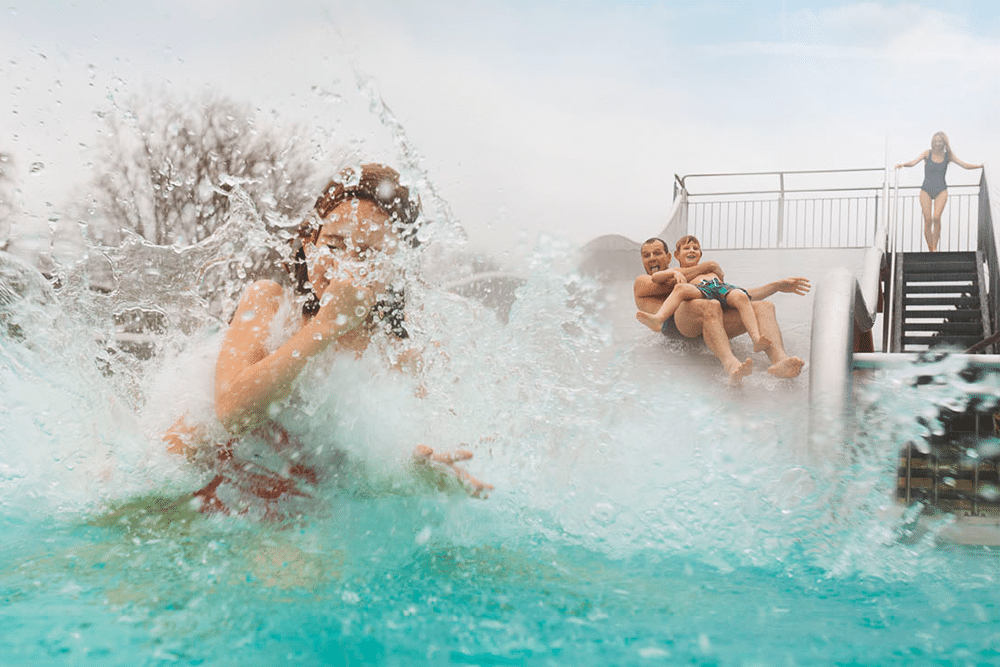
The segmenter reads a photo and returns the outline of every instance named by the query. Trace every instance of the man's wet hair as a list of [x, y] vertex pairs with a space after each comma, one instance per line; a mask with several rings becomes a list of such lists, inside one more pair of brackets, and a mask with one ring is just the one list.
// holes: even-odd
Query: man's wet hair
[[663, 239], [656, 237], [651, 237], [642, 243], [641, 246], [644, 246], [651, 243], [657, 242], [661, 244], [665, 253], [670, 254], [670, 252], [667, 243]]

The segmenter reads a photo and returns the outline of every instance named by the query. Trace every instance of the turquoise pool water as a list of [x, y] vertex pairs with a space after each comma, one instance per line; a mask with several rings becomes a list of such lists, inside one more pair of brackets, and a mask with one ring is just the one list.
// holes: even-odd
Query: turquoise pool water
[[[195, 488], [199, 475], [161, 451], [155, 433], [200, 386], [177, 378], [211, 356], [212, 333], [179, 336], [150, 363], [105, 354], [83, 334], [96, 325], [53, 294], [19, 304], [6, 314], [20, 329], [3, 337], [0, 485], [0, 648], [6, 664], [43, 665], [421, 665], [624, 665], [995, 664], [999, 658], [998, 553], [988, 548], [950, 546], [913, 530], [891, 500], [896, 448], [917, 429], [911, 416], [953, 396], [909, 393], [891, 380], [871, 390], [889, 406], [843, 455], [819, 456], [804, 443], [804, 385], [754, 375], [742, 391], [693, 380], [669, 363], [674, 353], [653, 336], [621, 344], [603, 325], [597, 293], [589, 293], [572, 273], [540, 260], [504, 325], [476, 306], [431, 289], [413, 299], [437, 315], [424, 326], [445, 353], [426, 368], [427, 399], [416, 400], [404, 380], [372, 375], [366, 365], [336, 367], [354, 389], [314, 415], [316, 429], [338, 429], [337, 442], [373, 476], [326, 489], [301, 506], [302, 516], [282, 524], [153, 509]], [[383, 480], [406, 474], [405, 456], [416, 439], [440, 445], [467, 442], [476, 455], [469, 468], [498, 487], [485, 502], [429, 491], [404, 493]], [[67, 315], [68, 329], [46, 328], [46, 318]], [[126, 520], [107, 521], [109, 507], [124, 506]], [[357, 422], [328, 421], [334, 413], [359, 415]]]

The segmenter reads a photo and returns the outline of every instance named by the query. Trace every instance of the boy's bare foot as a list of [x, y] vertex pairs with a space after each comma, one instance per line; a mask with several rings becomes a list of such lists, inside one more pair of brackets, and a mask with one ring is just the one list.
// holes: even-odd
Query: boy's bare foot
[[731, 367], [726, 369], [729, 377], [729, 384], [732, 386], [740, 386], [743, 378], [750, 375], [753, 369], [753, 362], [751, 358], [747, 358], [742, 364], [737, 363]]
[[796, 356], [790, 356], [774, 364], [766, 371], [770, 374], [782, 378], [793, 378], [799, 375], [805, 362]]
[[769, 350], [772, 346], [772, 342], [768, 337], [761, 335], [758, 339], [754, 344], [753, 350], [755, 353]]
[[636, 311], [636, 319], [640, 322], [656, 332], [660, 332], [663, 323], [658, 321], [654, 315], [641, 311]]

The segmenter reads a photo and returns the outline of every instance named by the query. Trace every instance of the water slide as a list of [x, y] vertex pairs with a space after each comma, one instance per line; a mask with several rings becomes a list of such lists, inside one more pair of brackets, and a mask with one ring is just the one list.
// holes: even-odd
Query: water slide
[[[788, 276], [803, 276], [811, 281], [813, 290], [803, 296], [779, 293], [768, 299], [774, 304], [787, 351], [807, 361], [803, 376], [787, 383], [805, 395], [809, 391], [814, 340], [812, 322], [816, 292], [829, 274], [847, 271], [852, 275], [861, 274], [868, 250], [859, 248], [837, 249], [812, 249], [707, 250], [704, 258], [717, 261], [724, 270], [726, 281], [742, 286], [755, 287]], [[597, 238], [584, 248], [581, 266], [584, 271], [599, 277], [604, 285], [608, 315], [613, 323], [616, 341], [626, 344], [649, 338], [651, 332], [636, 321], [632, 290], [634, 278], [643, 272], [639, 256], [640, 242], [617, 236]], [[671, 354], [664, 363], [684, 366], [706, 378], [720, 375], [719, 363], [707, 350], [700, 339], [692, 339], [685, 344], [672, 346], [681, 354]], [[731, 340], [737, 357], [753, 356], [758, 372], [766, 369], [767, 359], [763, 354], [753, 355], [749, 337], [744, 335]], [[834, 348], [836, 335], [831, 331], [819, 333], [818, 342], [825, 350]], [[839, 353], [841, 363], [847, 364], [845, 350]]]
[[[669, 224], [657, 236], [671, 242], [687, 232], [703, 236], [743, 225], [736, 235], [753, 236], [744, 230], [786, 224], [800, 210], [823, 210], [815, 219], [816, 229], [868, 230], [843, 246], [734, 249], [706, 249], [705, 258], [717, 261], [725, 270], [727, 282], [754, 287], [785, 276], [805, 276], [812, 282], [812, 291], [804, 297], [779, 293], [772, 297], [787, 351], [807, 361], [805, 372], [794, 380], [767, 383], [754, 374], [744, 384], [743, 395], [733, 399], [767, 418], [766, 411], [802, 405], [799, 436], [810, 463], [840, 465], [849, 449], [858, 419], [857, 390], [880, 372], [903, 369], [900, 380], [907, 391], [926, 385], [922, 407], [930, 410], [927, 435], [884, 443], [900, 450], [899, 487], [900, 508], [922, 502], [918, 524], [941, 523], [940, 516], [954, 517], [938, 536], [961, 543], [1000, 544], [1000, 460], [995, 443], [996, 376], [1000, 375], [1000, 358], [987, 343], [996, 330], [996, 296], [1000, 291], [1000, 245], [993, 221], [999, 220], [997, 202], [990, 199], [985, 169], [979, 183], [955, 189], [942, 254], [924, 253], [916, 191], [905, 197], [886, 179], [867, 210], [851, 205], [856, 187], [787, 189], [783, 174], [780, 191], [764, 193], [778, 200], [763, 217], [744, 223], [744, 211], [769, 205], [747, 204], [762, 192], [722, 192], [743, 199], [726, 203], [720, 196], [691, 213], [684, 179], [680, 179]], [[580, 267], [603, 281], [617, 341], [627, 347], [656, 335], [636, 323], [631, 293], [634, 277], [642, 272], [638, 240], [605, 235], [584, 247]], [[677, 345], [646, 346], [644, 362], [663, 369], [682, 368], [692, 379], [724, 385], [718, 364], [699, 338]], [[981, 317], [980, 342], [971, 347], [946, 340], [945, 326], [966, 326]], [[980, 275], [969, 283], [958, 272], [955, 256], [970, 256]], [[744, 335], [732, 340], [737, 357], [751, 356], [750, 340]], [[856, 333], [871, 332], [874, 352], [856, 348]], [[936, 363], [937, 354], [922, 359], [920, 349], [949, 350], [945, 364]], [[888, 278], [884, 309], [877, 313], [882, 280]], [[976, 301], [976, 305], [933, 305], [928, 312], [928, 302]], [[882, 341], [883, 317], [888, 319], [891, 340]], [[768, 360], [755, 354], [756, 370], [762, 371]], [[905, 341], [928, 341], [908, 352]], [[766, 245], [767, 230], [750, 241]], [[789, 203], [792, 193], [804, 193], [802, 202]], [[922, 292], [931, 299], [912, 298], [911, 292]], [[931, 285], [931, 272], [945, 281]], [[839, 223], [833, 210], [845, 210]], [[943, 394], [957, 390], [959, 395], [943, 398]], [[803, 227], [815, 222], [798, 220]]]

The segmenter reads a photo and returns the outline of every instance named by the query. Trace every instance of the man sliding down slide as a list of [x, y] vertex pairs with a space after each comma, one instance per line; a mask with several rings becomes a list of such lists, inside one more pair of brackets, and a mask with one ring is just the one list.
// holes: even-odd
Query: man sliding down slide
[[[695, 237], [684, 237], [678, 243], [676, 255], [680, 269], [668, 269], [672, 257], [664, 241], [657, 238], [648, 239], [641, 247], [641, 259], [646, 273], [635, 278], [634, 301], [641, 313], [636, 317], [644, 322], [657, 312], [678, 283], [694, 281], [708, 272], [723, 276], [722, 268], [714, 261], [701, 262], [702, 252]], [[682, 302], [673, 316], [665, 321], [661, 329], [664, 334], [673, 337], [704, 338], [706, 344], [723, 365], [731, 384], [738, 384], [754, 369], [751, 357], [741, 363], [733, 354], [729, 339], [747, 332], [738, 312], [724, 309], [718, 300], [710, 299], [695, 299]], [[781, 378], [793, 378], [799, 375], [804, 364], [800, 358], [788, 355], [784, 348], [782, 336], [776, 320], [774, 305], [764, 299], [778, 292], [805, 294], [811, 289], [807, 278], [790, 277], [747, 290], [762, 335], [771, 343], [766, 352], [771, 362], [768, 373]]]

